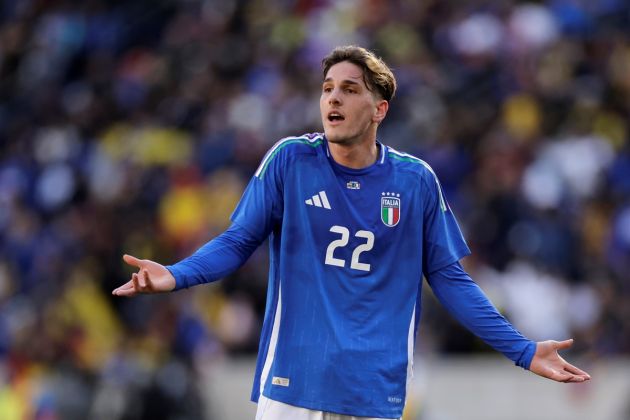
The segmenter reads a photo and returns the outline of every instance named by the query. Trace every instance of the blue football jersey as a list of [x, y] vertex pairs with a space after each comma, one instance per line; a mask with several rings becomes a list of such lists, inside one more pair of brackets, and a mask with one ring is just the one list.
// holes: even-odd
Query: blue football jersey
[[252, 394], [254, 402], [262, 394], [271, 399], [306, 408], [357, 416], [393, 418], [401, 417], [406, 397], [406, 387], [411, 375], [415, 336], [419, 320], [422, 276], [452, 264], [470, 252], [431, 168], [422, 160], [379, 143], [379, 157], [373, 165], [359, 170], [341, 166], [332, 159], [323, 133], [282, 139], [272, 147], [263, 159], [232, 216], [233, 221], [257, 238], [270, 237], [270, 267], [267, 303]]

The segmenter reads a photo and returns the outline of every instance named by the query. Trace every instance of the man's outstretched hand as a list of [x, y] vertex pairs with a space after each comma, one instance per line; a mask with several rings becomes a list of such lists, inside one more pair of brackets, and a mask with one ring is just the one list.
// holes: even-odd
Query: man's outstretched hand
[[569, 339], [561, 342], [550, 340], [537, 343], [536, 351], [534, 356], [530, 365], [530, 371], [540, 376], [560, 382], [582, 382], [590, 380], [590, 375], [584, 371], [568, 363], [558, 354], [558, 350], [564, 350], [569, 348], [573, 343], [573, 339]]
[[148, 294], [172, 291], [176, 285], [175, 279], [168, 269], [160, 264], [150, 260], [142, 260], [130, 255], [124, 254], [123, 259], [126, 263], [138, 268], [138, 273], [133, 273], [131, 279], [126, 283], [112, 291], [112, 295], [130, 297], [139, 294]]

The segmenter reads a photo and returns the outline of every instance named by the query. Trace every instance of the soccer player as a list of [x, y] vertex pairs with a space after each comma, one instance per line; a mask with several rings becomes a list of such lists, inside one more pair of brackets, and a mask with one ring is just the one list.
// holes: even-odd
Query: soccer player
[[442, 304], [464, 325], [519, 366], [559, 382], [583, 382], [591, 376], [562, 359], [556, 351], [570, 347], [572, 340], [536, 342], [526, 339], [502, 317], [460, 265], [459, 260], [470, 253], [433, 170], [421, 159], [394, 149], [377, 140], [377, 128], [386, 115], [397, 85], [393, 74], [384, 62], [364, 48], [349, 46], [335, 48], [323, 61], [323, 80], [320, 105], [324, 134], [310, 134], [282, 139], [269, 150], [251, 180], [231, 218], [232, 226], [187, 258], [169, 267], [125, 254], [124, 260], [139, 269], [128, 282], [113, 291], [114, 295], [123, 296], [170, 291], [214, 281], [237, 269], [268, 236], [270, 240], [270, 266], [267, 303], [251, 400], [258, 402], [257, 420], [353, 419], [358, 418], [400, 419], [405, 404], [407, 384], [411, 377], [415, 338], [420, 316], [421, 286], [423, 274]]

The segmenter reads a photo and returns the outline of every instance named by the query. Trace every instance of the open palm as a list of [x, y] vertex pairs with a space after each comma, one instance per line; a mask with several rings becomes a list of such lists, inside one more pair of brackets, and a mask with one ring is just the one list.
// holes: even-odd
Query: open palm
[[126, 263], [138, 268], [138, 272], [132, 274], [132, 278], [126, 283], [112, 291], [112, 295], [130, 297], [139, 294], [145, 294], [167, 292], [174, 289], [176, 284], [175, 279], [168, 269], [160, 264], [150, 260], [142, 260], [127, 254], [122, 257]]
[[530, 365], [530, 371], [546, 378], [561, 382], [583, 382], [590, 379], [590, 375], [584, 371], [568, 363], [558, 354], [558, 350], [568, 349], [573, 344], [573, 340], [569, 339], [561, 342], [550, 340], [548, 341], [538, 342], [535, 354]]

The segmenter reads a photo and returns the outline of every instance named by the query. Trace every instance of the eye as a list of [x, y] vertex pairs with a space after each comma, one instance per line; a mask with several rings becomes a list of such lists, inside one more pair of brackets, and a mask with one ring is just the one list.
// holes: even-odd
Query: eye
[[346, 88], [344, 91], [346, 92], [344, 93], [353, 94], [357, 92], [353, 89], [351, 88]]
[[323, 87], [322, 91], [328, 93], [332, 91], [332, 87], [328, 86], [324, 86], [326, 87]]

